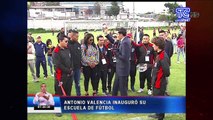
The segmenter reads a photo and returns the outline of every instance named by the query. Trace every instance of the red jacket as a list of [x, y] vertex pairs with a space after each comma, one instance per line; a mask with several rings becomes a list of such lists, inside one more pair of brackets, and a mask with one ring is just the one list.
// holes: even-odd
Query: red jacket
[[161, 89], [166, 89], [166, 76], [167, 78], [170, 74], [169, 61], [169, 59], [165, 51], [161, 51], [161, 53], [160, 51], [156, 57], [156, 60], [155, 61], [153, 70], [152, 75], [152, 84], [154, 88]]

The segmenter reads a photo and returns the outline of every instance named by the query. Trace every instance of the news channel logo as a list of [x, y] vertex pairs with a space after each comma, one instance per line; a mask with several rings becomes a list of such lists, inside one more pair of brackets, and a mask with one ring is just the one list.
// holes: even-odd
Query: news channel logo
[[175, 13], [176, 11], [176, 15], [177, 17], [176, 22], [189, 22], [190, 20], [190, 8], [188, 7], [178, 7], [177, 9], [176, 7]]

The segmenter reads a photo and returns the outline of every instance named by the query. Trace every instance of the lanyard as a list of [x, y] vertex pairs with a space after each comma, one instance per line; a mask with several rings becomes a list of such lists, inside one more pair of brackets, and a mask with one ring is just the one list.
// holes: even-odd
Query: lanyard
[[148, 50], [146, 46], [144, 44], [144, 48], [147, 54], [147, 50]]
[[[144, 48], [147, 56], [148, 55], [150, 54], [150, 50], [148, 49], [149, 45], [147, 45], [147, 48], [144, 44]], [[148, 51], [148, 52], [147, 53], [147, 51]]]
[[102, 59], [105, 58], [105, 56], [104, 58], [105, 50], [104, 45], [101, 49], [99, 46], [100, 50]]
[[[115, 44], [113, 44], [112, 48], [118, 49], [119, 47], [119, 43]], [[115, 55], [115, 53], [112, 49], [112, 53], [114, 57]]]

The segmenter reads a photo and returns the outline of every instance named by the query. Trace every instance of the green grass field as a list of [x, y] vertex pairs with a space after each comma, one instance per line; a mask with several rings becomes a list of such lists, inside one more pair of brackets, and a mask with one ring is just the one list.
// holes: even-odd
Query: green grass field
[[[177, 59], [177, 54], [173, 54], [172, 60], [171, 73], [169, 80], [169, 84], [168, 89], [171, 96], [185, 96], [186, 94], [186, 71], [185, 64], [183, 64], [183, 59], [181, 55], [180, 59], [181, 63], [179, 64], [176, 63]], [[77, 114], [78, 119], [81, 120], [95, 120], [101, 120], [103, 119], [110, 120], [153, 120], [147, 117], [148, 114]], [[46, 80], [43, 79], [43, 71], [41, 66], [41, 71], [40, 73], [41, 77], [39, 83], [34, 83], [29, 69], [28, 72], [28, 94], [34, 94], [40, 91], [40, 84], [42, 83], [46, 83], [47, 85], [47, 91], [54, 94], [54, 79], [52, 76], [48, 76], [48, 79]], [[59, 118], [54, 116], [56, 115], [52, 114], [28, 114], [28, 119], [31, 120], [71, 120], [71, 118], [70, 114], [65, 114], [61, 117]], [[53, 37], [51, 33], [41, 33], [43, 34], [39, 34], [40, 35], [42, 36], [42, 41], [46, 43], [46, 39], [50, 39], [53, 41], [53, 45], [56, 46], [57, 44], [57, 40], [56, 38], [57, 32]], [[166, 114], [165, 120], [185, 120], [185, 114]], [[144, 93], [140, 93], [128, 91], [128, 95], [131, 96], [147, 96], [147, 90], [146, 87]], [[81, 92], [83, 96], [85, 94], [84, 90], [83, 81], [83, 76], [81, 73], [80, 85], [81, 83]], [[135, 89], [138, 90], [139, 88], [139, 75], [137, 71], [135, 86]], [[102, 96], [102, 86], [100, 81], [99, 88], [99, 93], [98, 95]], [[152, 30], [144, 30], [144, 33], [148, 33], [152, 39]], [[98, 31], [96, 32], [92, 32], [96, 38], [97, 35], [103, 34], [104, 33]], [[83, 39], [83, 32], [79, 32], [79, 40]], [[73, 85], [72, 90], [72, 95], [74, 96], [76, 95], [75, 88]], [[89, 86], [90, 96], [92, 93], [92, 87], [90, 83]], [[49, 65], [48, 67], [47, 65], [48, 71], [48, 75], [50, 75]], [[32, 35], [35, 39], [38, 34], [33, 34], [34, 35]], [[171, 33], [176, 32], [176, 33], [179, 31], [171, 31]], [[129, 88], [130, 90], [130, 85]]]

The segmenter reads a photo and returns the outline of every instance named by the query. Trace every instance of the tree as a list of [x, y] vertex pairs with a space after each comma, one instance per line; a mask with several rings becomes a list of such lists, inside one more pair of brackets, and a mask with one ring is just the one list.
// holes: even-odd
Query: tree
[[110, 10], [109, 8], [105, 13], [107, 16], [111, 17], [112, 15], [111, 11]]
[[117, 2], [112, 2], [111, 5], [112, 5], [109, 11], [111, 12], [108, 12], [112, 14], [111, 15], [115, 16], [117, 20], [117, 15], [118, 15], [120, 11], [120, 7], [118, 6]]
[[94, 10], [96, 15], [99, 16], [100, 15], [100, 11], [101, 7], [99, 3], [100, 2], [97, 2], [93, 5], [95, 6]]
[[29, 10], [32, 4], [30, 3], [32, 2], [27, 2], [27, 10]]
[[174, 22], [176, 19], [175, 9], [178, 7], [180, 7], [180, 5], [175, 2], [176, 3], [165, 3], [164, 6], [169, 9], [168, 14], [169, 12], [168, 20], [169, 18], [169, 25], [170, 23], [170, 22]]
[[161, 15], [158, 17], [158, 21], [168, 21], [168, 16], [166, 15]]
[[29, 10], [32, 4], [30, 3], [32, 2], [27, 2], [27, 14], [29, 17], [30, 13], [29, 15]]
[[144, 14], [152, 14], [154, 12], [147, 12]]

